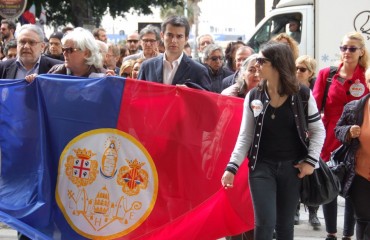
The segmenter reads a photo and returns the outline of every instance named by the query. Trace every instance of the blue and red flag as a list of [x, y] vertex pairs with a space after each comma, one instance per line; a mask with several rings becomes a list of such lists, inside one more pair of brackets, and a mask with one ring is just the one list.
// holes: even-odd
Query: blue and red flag
[[1, 81], [0, 124], [1, 169], [0, 182], [0, 220], [28, 236], [36, 239], [215, 239], [253, 229], [253, 212], [248, 184], [248, 169], [245, 163], [238, 172], [234, 189], [222, 190], [220, 180], [235, 143], [240, 124], [243, 100], [198, 90], [115, 77], [92, 79], [55, 75], [39, 75], [31, 85], [22, 80]]

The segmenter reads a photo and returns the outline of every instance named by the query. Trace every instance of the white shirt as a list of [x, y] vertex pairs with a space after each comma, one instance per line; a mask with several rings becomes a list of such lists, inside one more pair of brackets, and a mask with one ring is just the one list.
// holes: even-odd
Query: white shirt
[[163, 54], [163, 83], [168, 85], [172, 85], [173, 79], [175, 75], [179, 65], [182, 59], [184, 53], [182, 53], [179, 58], [173, 61], [171, 65], [171, 62], [167, 61], [166, 56], [166, 54]]

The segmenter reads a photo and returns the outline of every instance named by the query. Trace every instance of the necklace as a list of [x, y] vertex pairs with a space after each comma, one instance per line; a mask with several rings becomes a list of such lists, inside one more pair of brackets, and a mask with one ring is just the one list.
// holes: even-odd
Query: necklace
[[275, 113], [277, 109], [279, 106], [281, 96], [279, 95], [278, 101], [275, 109], [275, 107], [272, 107], [271, 103], [270, 105], [273, 109], [273, 113], [271, 115], [271, 119], [274, 120], [276, 116]]

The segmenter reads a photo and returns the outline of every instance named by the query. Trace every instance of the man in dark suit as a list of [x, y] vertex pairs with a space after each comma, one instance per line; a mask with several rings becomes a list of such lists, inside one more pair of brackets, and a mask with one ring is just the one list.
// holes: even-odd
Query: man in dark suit
[[162, 23], [161, 30], [161, 38], [164, 42], [165, 50], [164, 54], [150, 59], [143, 62], [139, 72], [138, 79], [161, 83], [172, 85], [184, 85], [195, 88], [210, 90], [210, 85], [211, 81], [206, 67], [186, 56], [183, 52], [184, 47], [188, 40], [190, 29], [189, 23], [185, 17], [181, 16], [171, 16]]
[[45, 45], [44, 40], [44, 36], [43, 32], [40, 27], [30, 24], [26, 24], [21, 27], [17, 36], [17, 58], [8, 60], [0, 63], [0, 78], [5, 79], [24, 79], [28, 75], [36, 73], [36, 74], [40, 74], [47, 73], [51, 67], [57, 64], [64, 63], [58, 60], [47, 57], [42, 55]]

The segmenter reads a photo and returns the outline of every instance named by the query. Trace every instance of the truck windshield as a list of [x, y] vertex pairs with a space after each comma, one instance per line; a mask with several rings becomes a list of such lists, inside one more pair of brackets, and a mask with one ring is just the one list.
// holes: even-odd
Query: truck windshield
[[263, 25], [250, 39], [247, 44], [253, 48], [257, 53], [261, 45], [269, 41], [273, 37], [278, 34], [284, 32], [293, 37], [300, 44], [302, 22], [301, 21], [302, 17], [301, 13], [290, 13], [288, 14], [277, 15], [267, 20]]

